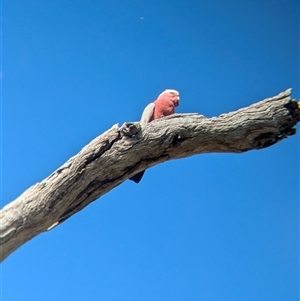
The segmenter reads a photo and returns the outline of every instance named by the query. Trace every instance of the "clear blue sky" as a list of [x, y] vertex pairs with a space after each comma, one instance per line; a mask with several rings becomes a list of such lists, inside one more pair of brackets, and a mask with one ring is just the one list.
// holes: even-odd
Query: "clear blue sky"
[[[3, 1], [2, 62], [2, 205], [9, 203], [32, 185], [41, 181], [93, 139], [115, 124], [139, 119], [144, 107], [166, 88], [178, 89], [182, 95], [178, 112], [196, 112], [211, 117], [241, 108], [292, 87], [294, 98], [299, 98], [299, 0], [227, 0], [175, 1], [161, 0], [53, 0]], [[157, 301], [197, 300], [210, 301], [297, 301], [299, 292], [299, 133], [267, 149], [239, 155], [229, 154], [207, 154], [168, 162], [149, 169], [138, 186], [128, 180], [52, 231], [38, 236], [13, 253], [2, 265], [2, 301], [100, 300]]]

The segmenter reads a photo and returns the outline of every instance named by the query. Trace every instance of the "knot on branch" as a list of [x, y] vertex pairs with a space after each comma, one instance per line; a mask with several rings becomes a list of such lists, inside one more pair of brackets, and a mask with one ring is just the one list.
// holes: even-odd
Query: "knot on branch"
[[121, 134], [125, 135], [123, 136], [131, 137], [135, 136], [141, 129], [140, 123], [138, 122], [125, 122], [120, 128], [119, 130]]
[[284, 138], [284, 136], [277, 133], [267, 132], [268, 133], [263, 133], [254, 138], [253, 145], [255, 149], [259, 149], [266, 148], [278, 142]]
[[296, 133], [296, 129], [294, 127], [300, 120], [300, 103], [294, 100], [292, 100], [287, 103], [283, 106], [288, 110], [288, 115], [289, 115], [285, 122], [280, 126], [276, 132], [268, 132], [259, 134], [258, 136], [254, 138], [254, 144], [256, 149], [259, 149], [268, 147], [282, 140], [283, 139], [293, 135]]
[[300, 121], [300, 102], [295, 101], [297, 100], [292, 100], [288, 102], [288, 103], [284, 105], [285, 107], [288, 111], [294, 122], [294, 125], [298, 122]]

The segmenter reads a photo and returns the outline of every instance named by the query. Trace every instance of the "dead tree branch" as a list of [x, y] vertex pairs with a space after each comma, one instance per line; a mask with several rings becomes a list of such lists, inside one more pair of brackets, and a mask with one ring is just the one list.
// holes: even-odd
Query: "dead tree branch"
[[133, 123], [126, 123], [120, 127], [116, 125], [86, 145], [81, 151], [41, 182], [32, 186], [14, 201], [4, 207], [0, 212], [0, 231], [1, 261], [23, 244], [37, 235], [52, 228], [70, 217], [92, 202], [123, 182], [138, 172], [165, 161], [173, 159], [183, 158], [201, 153], [220, 152], [242, 153], [250, 150], [266, 148], [295, 133], [295, 126], [300, 119], [300, 103], [290, 98], [290, 89], [274, 97], [269, 98], [237, 111], [211, 118], [207, 118], [197, 114], [177, 114], [143, 125], [137, 122]]

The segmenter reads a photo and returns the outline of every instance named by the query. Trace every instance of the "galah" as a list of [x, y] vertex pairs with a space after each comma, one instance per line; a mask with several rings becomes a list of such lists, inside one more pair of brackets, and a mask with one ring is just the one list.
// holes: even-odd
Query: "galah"
[[[148, 105], [144, 110], [140, 121], [142, 123], [148, 123], [156, 119], [158, 119], [175, 113], [175, 107], [179, 106], [179, 99], [180, 99], [178, 91], [170, 89], [167, 89], [159, 95], [157, 99], [153, 102]], [[130, 180], [134, 181], [135, 183], [139, 183], [142, 178], [145, 171], [141, 171], [130, 178]]]

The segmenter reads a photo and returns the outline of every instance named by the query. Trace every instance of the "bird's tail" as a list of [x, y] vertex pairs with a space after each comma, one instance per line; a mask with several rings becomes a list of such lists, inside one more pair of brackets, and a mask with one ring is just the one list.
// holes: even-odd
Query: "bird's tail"
[[136, 174], [130, 178], [128, 178], [136, 183], [139, 183], [143, 176], [145, 172], [145, 171], [146, 170], [142, 171]]

